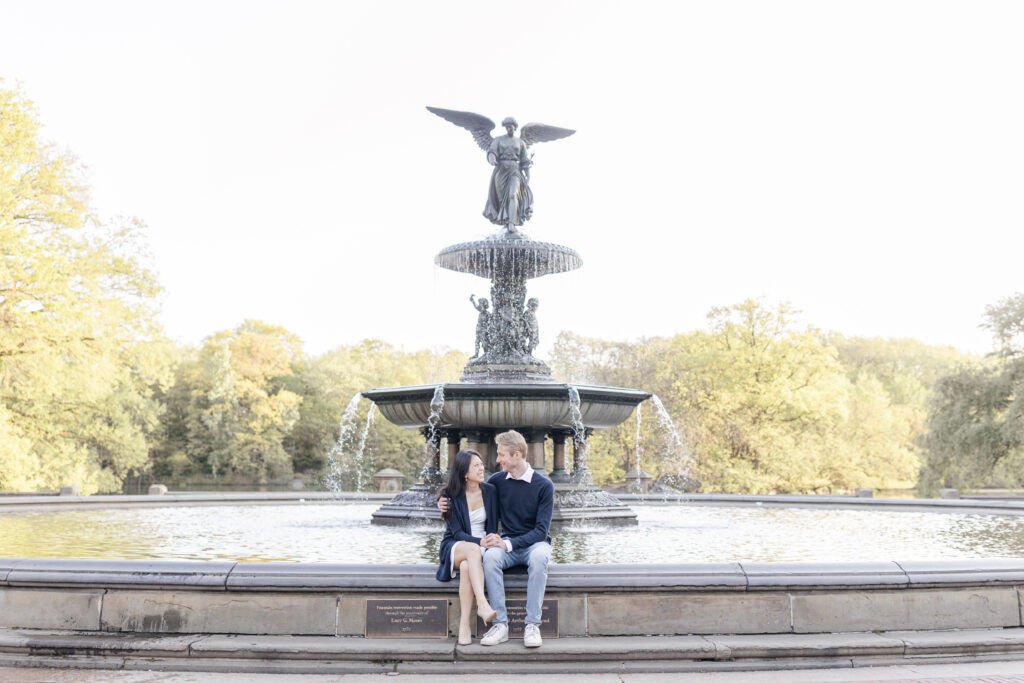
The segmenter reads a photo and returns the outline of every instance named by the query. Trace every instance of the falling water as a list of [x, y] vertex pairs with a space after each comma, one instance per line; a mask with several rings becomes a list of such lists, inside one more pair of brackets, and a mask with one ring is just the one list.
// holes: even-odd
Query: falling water
[[573, 386], [569, 384], [568, 388], [570, 416], [570, 419], [573, 432], [573, 440], [576, 445], [580, 445], [585, 443], [585, 425], [583, 424], [581, 410], [581, 402], [578, 390]]
[[636, 493], [642, 493], [643, 487], [640, 476], [642, 469], [641, 465], [642, 447], [642, 437], [641, 433], [642, 415], [641, 411], [642, 403], [636, 405], [636, 424], [635, 447], [635, 468], [637, 476], [634, 482], [634, 488]]
[[574, 482], [578, 488], [592, 483], [586, 464], [587, 458], [586, 429], [582, 419], [580, 395], [576, 387], [568, 384], [569, 414], [573, 435], [573, 440], [576, 454], [572, 476]]
[[367, 415], [357, 448], [353, 455], [353, 466], [355, 470], [356, 478], [356, 491], [361, 493], [363, 489], [364, 464], [363, 460], [368, 434], [373, 425], [376, 409], [376, 404], [371, 404], [369, 409]]
[[692, 453], [682, 440], [670, 415], [657, 395], [652, 395], [651, 400], [655, 408], [655, 414], [660, 431], [665, 435], [666, 445], [661, 461], [661, 476], [659, 480], [669, 489], [678, 491], [685, 490], [692, 490], [698, 482], [692, 475], [693, 457]]
[[437, 433], [445, 400], [443, 384], [436, 387], [430, 403], [430, 413], [427, 420], [426, 441], [426, 461], [420, 475], [425, 483], [432, 479], [433, 462], [439, 453]]
[[341, 491], [346, 483], [351, 482], [360, 493], [363, 485], [362, 476], [363, 455], [369, 430], [372, 425], [376, 405], [372, 405], [368, 412], [365, 425], [356, 441], [357, 427], [357, 414], [361, 393], [357, 392], [349, 402], [340, 421], [339, 438], [328, 453], [326, 473], [324, 480], [325, 488], [336, 493]]

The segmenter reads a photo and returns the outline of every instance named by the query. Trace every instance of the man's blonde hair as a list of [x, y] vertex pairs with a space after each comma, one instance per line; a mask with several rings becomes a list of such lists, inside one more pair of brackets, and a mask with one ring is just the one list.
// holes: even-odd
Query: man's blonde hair
[[525, 460], [527, 452], [527, 446], [526, 441], [522, 434], [514, 430], [510, 430], [496, 435], [495, 440], [496, 446], [504, 445], [510, 448], [513, 452], [518, 451]]

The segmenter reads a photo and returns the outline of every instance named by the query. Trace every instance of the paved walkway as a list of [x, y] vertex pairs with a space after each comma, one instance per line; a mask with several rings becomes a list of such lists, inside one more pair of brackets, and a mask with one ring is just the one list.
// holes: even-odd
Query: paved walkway
[[394, 675], [372, 674], [322, 675], [277, 674], [246, 674], [186, 672], [137, 672], [102, 670], [40, 669], [0, 667], [0, 683], [79, 683], [97, 681], [116, 683], [275, 683], [279, 681], [290, 683], [383, 683], [387, 681], [402, 681], [406, 683], [455, 683], [467, 681], [547, 683], [556, 680], [560, 683], [887, 683], [1024, 683], [1024, 661], [1006, 662], [959, 663], [932, 665], [908, 665], [846, 669], [829, 669], [741, 672], [642, 674], [554, 674], [490, 676], [475, 675], [469, 676], [401, 674]]

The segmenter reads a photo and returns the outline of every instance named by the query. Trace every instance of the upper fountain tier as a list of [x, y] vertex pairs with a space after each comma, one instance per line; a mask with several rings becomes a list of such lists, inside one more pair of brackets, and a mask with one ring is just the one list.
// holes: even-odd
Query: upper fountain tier
[[478, 313], [474, 351], [462, 375], [462, 382], [517, 384], [524, 383], [549, 383], [553, 381], [550, 368], [533, 354], [539, 342], [539, 326], [537, 320], [538, 299], [527, 299], [526, 284], [528, 280], [545, 275], [575, 270], [583, 264], [580, 255], [573, 250], [560, 245], [532, 240], [517, 230], [504, 230], [485, 239], [453, 245], [442, 250], [435, 258], [435, 263], [444, 268], [490, 279], [490, 298], [471, 296], [470, 301]]
[[435, 258], [435, 264], [446, 269], [475, 275], [489, 279], [499, 277], [522, 281], [546, 275], [571, 271], [581, 267], [583, 261], [575, 250], [557, 244], [535, 241], [518, 232], [509, 234], [503, 231], [486, 239], [452, 245], [439, 252]]

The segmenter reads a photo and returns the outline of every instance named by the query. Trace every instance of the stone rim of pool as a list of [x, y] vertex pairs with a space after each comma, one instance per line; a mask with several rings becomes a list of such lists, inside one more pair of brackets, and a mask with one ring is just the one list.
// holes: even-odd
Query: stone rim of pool
[[[521, 661], [522, 648], [510, 640], [506, 652], [453, 644], [451, 633], [457, 621], [456, 585], [436, 582], [432, 564], [371, 565], [210, 561], [79, 560], [0, 558], [0, 649], [7, 660], [22, 665], [111, 666], [165, 670], [306, 671], [430, 671], [441, 663], [459, 662], [460, 673], [482, 672]], [[563, 564], [550, 567], [548, 598], [558, 600], [559, 638], [546, 639], [543, 651], [532, 655], [526, 667], [539, 672], [586, 665], [598, 671], [779, 668], [795, 663], [845, 667], [936, 658], [1024, 658], [1024, 558], [907, 562], [896, 558], [885, 562], [747, 562], [664, 564]], [[28, 509], [71, 509], [138, 506], [362, 502], [379, 497], [309, 493], [169, 494], [164, 496], [0, 497], [0, 513]], [[1013, 501], [869, 499], [838, 496], [758, 496], [687, 494], [667, 497], [691, 505], [818, 507], [1021, 515], [1024, 504]], [[365, 638], [362, 630], [368, 598], [446, 599], [448, 606], [449, 638], [401, 641]], [[665, 503], [665, 496], [628, 497], [631, 504]], [[508, 577], [511, 596], [524, 588], [524, 577]]]

